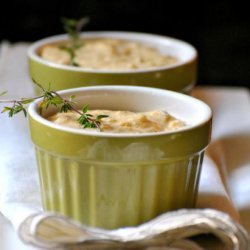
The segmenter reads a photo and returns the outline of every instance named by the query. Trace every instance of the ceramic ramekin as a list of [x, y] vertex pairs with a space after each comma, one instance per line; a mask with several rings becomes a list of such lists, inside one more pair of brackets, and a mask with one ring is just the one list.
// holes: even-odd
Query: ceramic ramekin
[[39, 56], [39, 51], [44, 45], [66, 40], [68, 35], [61, 35], [55, 36], [38, 41], [32, 44], [28, 51], [30, 77], [45, 87], [51, 84], [52, 90], [60, 90], [84, 86], [113, 85], [133, 85], [160, 88], [186, 93], [190, 92], [196, 82], [197, 74], [197, 53], [194, 47], [183, 41], [172, 38], [157, 35], [128, 32], [95, 32], [85, 32], [80, 36], [84, 39], [95, 38], [112, 38], [136, 41], [157, 48], [161, 53], [177, 57], [180, 62], [175, 65], [142, 70], [122, 70], [118, 71], [106, 70], [97, 70], [85, 69], [77, 67], [60, 65], [46, 60]]
[[[212, 114], [210, 108], [201, 101], [186, 95], [170, 91], [152, 88], [129, 86], [99, 86], [95, 87], [85, 87], [61, 91], [62, 96], [76, 95], [77, 107], [82, 107], [84, 103], [89, 105], [90, 109], [107, 109], [139, 111], [145, 111], [155, 109], [165, 110], [174, 116], [186, 122], [187, 126], [176, 131], [139, 134], [119, 134], [87, 131], [83, 129], [77, 129], [69, 128], [52, 123], [39, 114], [38, 108], [40, 99], [29, 106], [29, 119], [31, 136], [35, 146], [40, 179], [42, 197], [44, 209], [61, 213], [85, 224], [109, 229], [140, 224], [164, 212], [181, 208], [189, 208], [194, 206], [196, 197], [203, 154], [210, 140]], [[50, 108], [44, 113], [45, 117], [56, 112], [56, 108]]]

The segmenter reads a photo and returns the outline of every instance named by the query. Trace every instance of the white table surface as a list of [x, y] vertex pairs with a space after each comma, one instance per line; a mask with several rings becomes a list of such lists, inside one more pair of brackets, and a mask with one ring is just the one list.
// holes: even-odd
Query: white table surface
[[[214, 114], [212, 140], [210, 148], [212, 153], [217, 154], [225, 164], [227, 168], [229, 189], [236, 207], [240, 213], [244, 227], [250, 232], [250, 198], [249, 194], [250, 190], [250, 105], [249, 90], [243, 88], [217, 87], [198, 87], [193, 91], [193, 95], [206, 102], [212, 107]], [[24, 97], [32, 96], [33, 92], [27, 69], [26, 48], [26, 44], [19, 44], [12, 47], [7, 45], [0, 52], [0, 92], [8, 90], [12, 97]], [[12, 227], [0, 213], [0, 249], [3, 250], [24, 250], [38, 249], [24, 244], [20, 241]], [[7, 133], [0, 136], [0, 147], [6, 146], [11, 147], [7, 142], [9, 134]], [[0, 123], [0, 130], [4, 132], [4, 123]], [[11, 67], [6, 68], [4, 63], [9, 62]], [[225, 127], [225, 121], [229, 124]]]

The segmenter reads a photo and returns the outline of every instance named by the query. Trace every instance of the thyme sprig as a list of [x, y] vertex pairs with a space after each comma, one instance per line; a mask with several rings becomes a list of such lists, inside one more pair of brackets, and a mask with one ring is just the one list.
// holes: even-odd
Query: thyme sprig
[[66, 45], [60, 45], [59, 48], [65, 51], [69, 54], [70, 58], [70, 61], [71, 65], [75, 66], [79, 66], [79, 65], [76, 61], [75, 63], [76, 50], [82, 46], [83, 44], [80, 38], [80, 32], [85, 25], [89, 22], [89, 18], [87, 17], [85, 17], [78, 20], [74, 19], [64, 18], [62, 20], [65, 32], [67, 33], [70, 39], [70, 43]]
[[[69, 111], [73, 111], [80, 115], [77, 120], [79, 124], [83, 126], [83, 128], [96, 128], [101, 132], [101, 120], [109, 116], [100, 114], [95, 117], [87, 112], [89, 111], [88, 105], [83, 106], [82, 110], [79, 110], [74, 106], [75, 102], [75, 96], [71, 95], [68, 99], [65, 99], [59, 94], [55, 91], [50, 90], [50, 88], [47, 90], [43, 88], [43, 86], [34, 81], [35, 84], [41, 89], [43, 93], [42, 95], [30, 98], [22, 98], [18, 100], [11, 99], [9, 100], [0, 100], [0, 103], [12, 103], [12, 106], [6, 106], [2, 109], [1, 113], [8, 112], [9, 118], [21, 112], [27, 117], [27, 105], [37, 99], [42, 98], [42, 101], [39, 106], [39, 111], [42, 115], [43, 110], [49, 108], [47, 107], [53, 106], [57, 107], [61, 113], [65, 113]], [[6, 91], [0, 94], [0, 96], [6, 95]]]
[[63, 26], [65, 31], [69, 36], [72, 41], [76, 44], [79, 42], [80, 38], [80, 32], [85, 25], [89, 22], [89, 18], [88, 17], [84, 17], [77, 20], [78, 19], [62, 18], [62, 20]]

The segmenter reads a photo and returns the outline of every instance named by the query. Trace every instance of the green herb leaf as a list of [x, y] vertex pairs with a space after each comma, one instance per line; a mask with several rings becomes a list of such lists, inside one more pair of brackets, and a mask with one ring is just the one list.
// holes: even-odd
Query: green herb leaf
[[87, 116], [86, 118], [85, 114], [82, 114], [77, 120], [81, 125], [85, 125], [88, 121]]
[[96, 118], [97, 121], [99, 121], [104, 118], [107, 118], [109, 116], [107, 115], [98, 115]]
[[71, 110], [72, 110], [72, 108], [70, 104], [71, 103], [65, 102], [67, 103], [63, 102], [65, 103], [61, 106], [60, 112], [62, 113], [66, 113]]
[[70, 102], [73, 102], [76, 97], [75, 95], [71, 95], [69, 99]]
[[0, 112], [3, 113], [10, 111], [12, 109], [9, 107], [4, 107], [2, 111]]
[[74, 61], [72, 63], [73, 66], [79, 67], [80, 65]]
[[0, 96], [6, 95], [7, 93], [7, 91], [3, 91], [5, 92], [0, 93]]
[[84, 128], [95, 128], [93, 124], [93, 123], [87, 121], [86, 123], [85, 121]]
[[32, 98], [22, 98], [21, 101], [22, 99], [22, 104], [28, 104], [34, 101]]
[[84, 105], [86, 106], [83, 106], [82, 111], [83, 113], [87, 113], [89, 108], [88, 105]]

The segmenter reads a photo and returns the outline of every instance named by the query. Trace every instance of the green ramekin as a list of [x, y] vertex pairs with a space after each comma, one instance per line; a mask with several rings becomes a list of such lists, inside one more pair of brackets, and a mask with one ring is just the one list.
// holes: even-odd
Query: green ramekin
[[[97, 86], [60, 91], [63, 96], [77, 95], [76, 99], [78, 107], [88, 104], [91, 109], [109, 109], [139, 111], [157, 109], [164, 110], [187, 123], [186, 127], [174, 131], [168, 132], [137, 134], [119, 134], [89, 131], [64, 127], [53, 123], [43, 118], [38, 111], [39, 100], [29, 106], [29, 117], [31, 137], [35, 145], [40, 181], [43, 206], [45, 210], [58, 212], [87, 225], [111, 229], [127, 226], [134, 226], [149, 220], [164, 212], [177, 209], [194, 207], [195, 203], [204, 151], [210, 140], [212, 114], [210, 108], [202, 102], [189, 96], [170, 91], [152, 88], [128, 86]], [[45, 112], [44, 117], [56, 112], [56, 108], [50, 108]]]
[[[58, 90], [87, 86], [114, 85], [132, 85], [160, 88], [189, 94], [196, 82], [197, 76], [197, 51], [189, 44], [183, 41], [168, 37], [156, 35], [140, 33], [126, 32], [94, 31], [96, 32], [85, 32], [80, 36], [84, 39], [95, 38], [110, 38], [130, 40], [139, 42], [159, 49], [161, 53], [177, 57], [180, 61], [177, 65], [161, 67], [143, 70], [121, 70], [117, 71], [111, 70], [95, 70], [87, 69], [71, 66], [60, 65], [46, 60], [39, 56], [39, 51], [44, 45], [59, 42], [67, 39], [67, 35], [60, 35], [40, 40], [32, 44], [28, 51], [30, 77], [46, 88], [51, 84], [51, 89]], [[40, 94], [40, 90], [35, 86], [36, 92]]]

